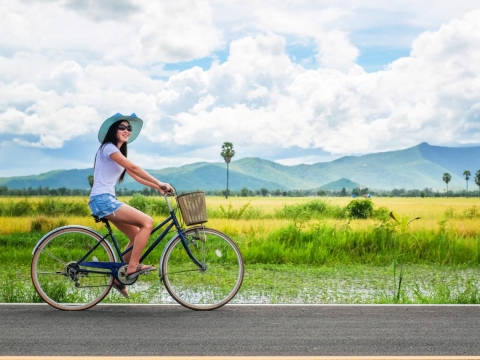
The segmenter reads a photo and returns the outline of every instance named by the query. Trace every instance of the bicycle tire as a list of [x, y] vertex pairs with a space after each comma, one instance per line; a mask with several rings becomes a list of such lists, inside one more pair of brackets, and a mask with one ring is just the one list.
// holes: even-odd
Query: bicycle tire
[[[51, 231], [37, 247], [33, 256], [31, 268], [32, 281], [35, 289], [41, 298], [51, 306], [60, 310], [85, 310], [95, 305], [103, 299], [111, 289], [114, 279], [110, 272], [105, 269], [105, 274], [98, 274], [81, 272], [82, 268], [76, 262], [99, 242], [102, 242], [85, 261], [100, 261], [111, 262], [115, 261], [115, 257], [111, 249], [105, 241], [101, 241], [101, 236], [93, 230], [78, 226], [67, 226]], [[102, 269], [94, 269], [100, 271]]]
[[207, 228], [199, 227], [187, 229], [184, 233], [189, 247], [196, 259], [208, 267], [203, 272], [188, 256], [179, 235], [174, 238], [165, 250], [160, 266], [162, 278], [166, 289], [175, 301], [189, 309], [198, 310], [211, 310], [216, 309], [228, 303], [237, 293], [242, 285], [244, 274], [244, 265], [241, 253], [234, 241], [219, 231]]

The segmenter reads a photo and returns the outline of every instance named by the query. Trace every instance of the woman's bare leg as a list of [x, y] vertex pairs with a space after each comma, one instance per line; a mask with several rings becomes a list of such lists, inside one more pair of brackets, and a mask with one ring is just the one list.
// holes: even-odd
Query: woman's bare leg
[[[129, 237], [134, 235], [133, 248], [129, 257], [129, 265], [126, 272], [130, 274], [136, 271], [138, 266], [140, 257], [148, 241], [151, 232], [153, 228], [154, 221], [151, 217], [136, 209], [126, 204], [122, 204], [122, 206], [113, 214], [106, 217], [109, 220], [122, 231], [122, 227], [129, 233], [125, 233], [132, 243], [132, 241]], [[123, 224], [130, 225], [138, 228], [138, 231], [135, 236], [133, 227], [122, 226]]]
[[[129, 243], [125, 246], [125, 250], [131, 246], [133, 246], [136, 237], [140, 229], [138, 226], [128, 224], [117, 221], [116, 222], [116, 218], [109, 221], [124, 234], [126, 235], [129, 240]], [[125, 254], [123, 258], [126, 263], [129, 263], [132, 252], [133, 251], [129, 251], [129, 252]]]

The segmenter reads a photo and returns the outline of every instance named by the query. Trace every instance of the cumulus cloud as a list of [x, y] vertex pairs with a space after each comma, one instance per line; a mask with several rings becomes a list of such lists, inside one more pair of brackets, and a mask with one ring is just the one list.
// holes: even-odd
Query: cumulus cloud
[[82, 0], [39, 2], [22, 2], [15, 0], [5, 0], [0, 6], [0, 19], [4, 27], [10, 30], [0, 34], [0, 47], [12, 52], [25, 51], [45, 54], [51, 58], [68, 56], [84, 63], [95, 61], [122, 62], [137, 66], [146, 64], [185, 61], [207, 56], [214, 50], [223, 45], [222, 34], [213, 24], [212, 13], [209, 3], [205, 1], [180, 0], [173, 2], [154, 2], [146, 0], [98, 1]]
[[207, 56], [223, 44], [221, 32], [213, 25], [212, 11], [208, 2], [199, 0], [155, 1], [144, 0], [142, 5], [144, 12], [138, 17], [138, 21], [142, 23], [139, 33], [139, 39], [145, 59], [151, 62], [169, 62], [186, 61]]
[[[423, 141], [434, 143], [474, 143], [479, 141], [480, 133], [471, 130], [474, 126], [469, 125], [480, 102], [479, 82], [480, 72], [476, 67], [480, 53], [476, 45], [480, 39], [480, 10], [442, 26], [439, 30], [422, 34], [413, 44], [411, 56], [394, 61], [386, 70], [368, 74], [355, 64], [346, 73], [330, 68], [307, 70], [292, 62], [285, 53], [285, 38], [277, 35], [250, 37], [232, 42], [228, 61], [205, 71], [196, 68], [195, 75], [182, 73], [171, 77], [165, 88], [174, 85], [178, 89], [197, 89], [194, 93], [177, 94], [168, 105], [183, 104], [188, 109], [175, 114], [173, 106], [169, 115], [176, 124], [173, 139], [180, 143], [191, 144], [198, 133], [207, 143], [219, 141], [217, 137], [234, 139], [238, 142], [281, 147], [295, 146], [320, 148], [336, 154], [371, 152], [415, 145]], [[215, 107], [200, 112], [192, 111], [209, 93], [215, 101]], [[225, 85], [219, 89], [217, 84]]]
[[[85, 0], [30, 2], [7, 0], [0, 5], [0, 20], [15, 36], [0, 32], [0, 119], [6, 125], [3, 131], [19, 147], [61, 149], [67, 142], [92, 132], [104, 119], [117, 112], [130, 113], [134, 111], [146, 121], [143, 136], [146, 141], [188, 150], [190, 155], [178, 154], [178, 161], [218, 159], [218, 145], [229, 140], [245, 154], [260, 157], [264, 148], [275, 158], [273, 149], [316, 149], [322, 154], [345, 154], [392, 150], [415, 145], [424, 141], [439, 145], [479, 143], [480, 71], [476, 66], [480, 59], [480, 10], [476, 10], [419, 35], [412, 43], [410, 55], [394, 61], [381, 71], [368, 73], [356, 63], [360, 52], [352, 40], [352, 31], [361, 27], [355, 15], [370, 7], [382, 10], [387, 4], [367, 1], [360, 10], [351, 1], [343, 1], [330, 8], [322, 2], [299, 1], [299, 5], [289, 7], [280, 1], [252, 2], [195, 1], [157, 2], [142, 0], [122, 1], [114, 13], [108, 12], [114, 3]], [[210, 67], [194, 66], [167, 76], [162, 64], [216, 56], [214, 52], [228, 44], [228, 56], [222, 61], [214, 60]], [[290, 43], [303, 42], [311, 44], [316, 63], [306, 68], [287, 51]], [[146, 165], [165, 159], [156, 155], [136, 154]], [[412, 3], [413, 13], [410, 18], [420, 23], [421, 17], [415, 16], [418, 7]], [[438, 21], [441, 17], [440, 9], [435, 18], [421, 21]], [[233, 29], [226, 30], [226, 20], [233, 22]], [[399, 8], [400, 2], [393, 2], [390, 9]], [[285, 150], [279, 156], [286, 162]], [[309, 153], [309, 162], [316, 157]], [[448, 7], [442, 0], [440, 8]]]

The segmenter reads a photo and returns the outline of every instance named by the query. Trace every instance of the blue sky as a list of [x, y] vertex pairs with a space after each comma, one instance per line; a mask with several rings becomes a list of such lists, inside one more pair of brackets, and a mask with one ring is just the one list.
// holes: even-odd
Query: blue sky
[[476, 2], [464, 0], [427, 2], [403, 1], [340, 1], [220, 0], [176, 1], [118, 0], [114, 2], [100, 2], [92, 0], [51, 0], [47, 1], [5, 0], [0, 5], [0, 17], [7, 31], [0, 35], [0, 118], [4, 125], [0, 133], [0, 177], [37, 174], [52, 170], [91, 167], [98, 144], [96, 134], [103, 120], [118, 112], [129, 114], [134, 112], [146, 122], [140, 136], [129, 148], [129, 158], [149, 170], [203, 161], [223, 161], [219, 155], [223, 141], [233, 142], [237, 158], [260, 157], [288, 165], [329, 161], [344, 156], [402, 149], [424, 142], [442, 146], [471, 146], [480, 144], [480, 71], [477, 65], [480, 60], [480, 9]]

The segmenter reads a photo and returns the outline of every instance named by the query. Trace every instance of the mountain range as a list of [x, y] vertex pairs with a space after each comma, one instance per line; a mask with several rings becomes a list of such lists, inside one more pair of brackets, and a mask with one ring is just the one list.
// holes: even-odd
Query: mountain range
[[[245, 187], [251, 190], [256, 190], [261, 188], [286, 190], [315, 189], [340, 190], [344, 187], [348, 190], [358, 187], [380, 190], [405, 189], [422, 189], [427, 188], [442, 191], [446, 188], [442, 178], [445, 172], [451, 173], [451, 180], [448, 186], [449, 190], [465, 189], [466, 182], [462, 174], [466, 170], [471, 172], [469, 189], [476, 188], [474, 178], [476, 171], [480, 169], [480, 146], [470, 147], [441, 147], [422, 143], [416, 146], [402, 150], [376, 153], [359, 156], [346, 156], [330, 162], [325, 162], [288, 166], [259, 158], [244, 158], [233, 160], [229, 165], [229, 190], [239, 190]], [[187, 165], [157, 170], [153, 169], [147, 171], [162, 181], [171, 183], [180, 191], [200, 189], [207, 190], [226, 189], [226, 164], [222, 162], [200, 162]], [[11, 189], [35, 188], [39, 187], [81, 189], [89, 187], [87, 176], [93, 174], [93, 168], [85, 169], [57, 170], [37, 175], [0, 178], [0, 186], [6, 186]], [[130, 189], [142, 189], [143, 186], [127, 176], [120, 187]]]

